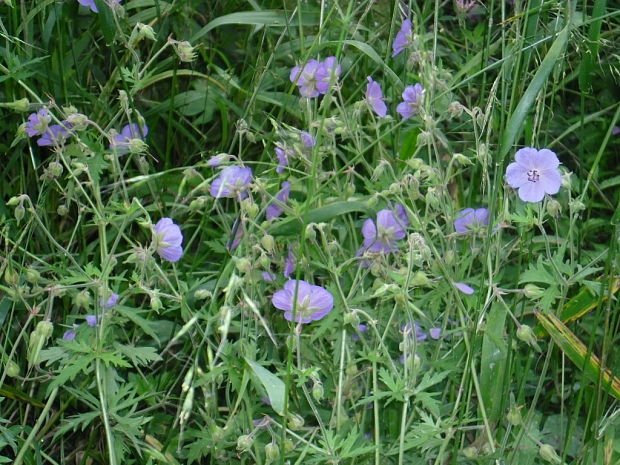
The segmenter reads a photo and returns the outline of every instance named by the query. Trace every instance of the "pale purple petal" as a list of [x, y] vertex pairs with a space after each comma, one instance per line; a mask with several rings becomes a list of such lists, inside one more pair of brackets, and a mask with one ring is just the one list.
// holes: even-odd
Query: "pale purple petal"
[[506, 172], [506, 181], [511, 187], [516, 188], [520, 187], [528, 182], [527, 169], [522, 164], [514, 162], [508, 165]]
[[105, 308], [110, 308], [114, 307], [117, 303], [119, 299], [119, 295], [115, 293], [112, 293], [108, 298], [108, 299], [102, 302], [102, 306]]
[[305, 131], [300, 131], [300, 136], [302, 143], [303, 146], [308, 148], [313, 147], [316, 145], [316, 141], [314, 137], [309, 133]]
[[462, 210], [457, 214], [457, 218], [454, 221], [454, 226], [457, 233], [466, 233], [470, 231], [468, 227], [471, 223], [472, 219], [472, 215], [474, 212], [474, 208], [467, 208]]
[[276, 291], [272, 297], [272, 303], [277, 309], [283, 310], [292, 311], [293, 307], [293, 300], [292, 302], [293, 297], [290, 292], [285, 289]]
[[97, 326], [98, 322], [98, 319], [96, 315], [86, 315], [85, 318], [88, 325], [88, 326], [93, 327]]
[[276, 276], [272, 273], [268, 271], [263, 271], [261, 275], [262, 275], [263, 280], [268, 282], [272, 282], [276, 280]]
[[540, 184], [546, 194], [555, 194], [559, 192], [562, 182], [562, 178], [560, 172], [556, 169], [548, 169], [550, 170], [545, 170], [541, 173]]
[[158, 221], [154, 227], [154, 241], [157, 252], [164, 260], [171, 262], [176, 262], [183, 256], [183, 250], [181, 245], [183, 240], [183, 236], [180, 227], [173, 222], [171, 218], [163, 218]]
[[554, 170], [558, 168], [560, 164], [560, 162], [556, 154], [552, 151], [548, 149], [542, 149], [538, 151], [538, 168], [541, 170]]
[[383, 94], [380, 85], [370, 77], [367, 77], [368, 81], [366, 92], [366, 99], [373, 110], [378, 116], [382, 118], [387, 115], [387, 107], [383, 99]]
[[275, 201], [271, 202], [268, 206], [266, 210], [266, 219], [269, 221], [280, 216], [284, 212], [283, 205], [288, 199], [290, 194], [291, 184], [289, 181], [283, 181], [281, 190], [275, 195]]
[[287, 278], [293, 274], [296, 268], [296, 262], [293, 253], [292, 249], [289, 245], [288, 250], [287, 257], [285, 261], [283, 273], [284, 277]]
[[76, 332], [72, 329], [68, 329], [70, 330], [65, 331], [62, 338], [64, 339], [62, 340], [74, 340], [76, 336]]
[[475, 292], [473, 288], [464, 283], [458, 282], [453, 282], [453, 285], [460, 291], [465, 294], [470, 295], [474, 293]]
[[432, 328], [429, 330], [429, 334], [432, 339], [437, 340], [441, 337], [441, 332], [442, 334], [441, 328]]
[[518, 191], [519, 198], [524, 201], [533, 203], [540, 202], [544, 197], [545, 191], [543, 186], [540, 182], [536, 183], [527, 182], [520, 187]]
[[247, 197], [247, 188], [252, 179], [252, 172], [251, 168], [235, 166], [228, 166], [221, 171], [219, 176], [212, 182], [210, 192], [213, 197], [218, 198], [228, 197], [240, 199]]
[[410, 44], [410, 40], [412, 29], [412, 25], [411, 20], [408, 18], [403, 21], [400, 31], [397, 34], [395, 39], [392, 45], [393, 50], [392, 57], [397, 56], [406, 46]]
[[375, 224], [373, 220], [369, 218], [363, 223], [361, 231], [363, 236], [365, 240], [370, 240], [374, 241], [376, 238], [377, 233]]

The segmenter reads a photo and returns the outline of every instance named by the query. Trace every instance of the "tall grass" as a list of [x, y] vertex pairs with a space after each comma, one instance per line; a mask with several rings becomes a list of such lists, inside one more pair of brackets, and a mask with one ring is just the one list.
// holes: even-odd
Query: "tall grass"
[[[94, 1], [98, 14], [74, 0], [0, 3], [0, 141], [3, 181], [0, 186], [0, 463], [29, 464], [333, 463], [344, 464], [620, 464], [618, 409], [620, 365], [617, 359], [620, 217], [618, 41], [620, 11], [613, 2], [537, 0], [507, 2], [285, 1]], [[506, 181], [506, 169], [522, 147], [553, 150], [561, 161], [562, 188], [539, 202], [525, 202]], [[332, 293], [334, 308], [317, 322], [296, 323], [304, 303], [295, 304], [289, 322], [271, 300], [289, 279], [303, 280]], [[322, 96], [301, 98], [292, 67], [334, 56], [343, 70]], [[404, 227], [389, 253], [368, 253], [368, 220], [382, 224], [376, 213], [400, 206], [406, 214], [382, 237]], [[48, 108], [51, 124], [64, 124], [70, 131], [65, 142], [43, 147], [25, 132], [30, 115]], [[252, 168], [253, 180], [243, 195], [218, 198], [217, 180], [228, 166]], [[170, 262], [160, 225], [160, 218], [171, 218], [183, 233], [183, 257]], [[418, 83], [425, 88], [415, 115], [404, 120], [396, 110], [405, 87]], [[476, 230], [459, 235], [454, 226], [464, 208], [487, 208], [489, 221], [479, 221]], [[386, 119], [373, 112], [365, 96], [368, 75], [381, 85], [388, 109]], [[408, 47], [394, 58], [391, 47], [406, 17], [413, 21]], [[279, 197], [283, 180], [291, 183], [290, 199]], [[281, 216], [266, 220], [269, 205], [281, 207]], [[288, 167], [278, 159], [275, 148], [288, 150]], [[317, 144], [304, 144], [300, 131], [310, 132]]]

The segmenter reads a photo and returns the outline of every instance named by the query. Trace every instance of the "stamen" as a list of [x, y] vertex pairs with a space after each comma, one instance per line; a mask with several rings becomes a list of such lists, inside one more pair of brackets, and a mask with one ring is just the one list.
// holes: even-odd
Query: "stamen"
[[534, 183], [539, 181], [540, 175], [539, 171], [536, 169], [532, 169], [527, 171], [528, 181], [533, 182], [535, 182]]

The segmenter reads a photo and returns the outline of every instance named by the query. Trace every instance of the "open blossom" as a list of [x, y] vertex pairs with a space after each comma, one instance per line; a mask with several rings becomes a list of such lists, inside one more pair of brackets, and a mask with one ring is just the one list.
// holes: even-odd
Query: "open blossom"
[[[78, 0], [78, 3], [89, 8], [92, 12], [98, 13], [99, 11], [96, 5], [95, 0]], [[122, 0], [105, 0], [105, 3], [111, 6], [114, 5], [118, 5], [121, 1]]]
[[517, 151], [515, 155], [515, 161], [508, 166], [506, 172], [506, 180], [509, 185], [518, 190], [518, 195], [523, 201], [535, 203], [543, 199], [545, 194], [555, 194], [559, 191], [562, 180], [559, 168], [560, 163], [556, 155], [553, 151], [546, 149], [538, 150], [534, 148], [526, 147]]
[[284, 212], [283, 206], [289, 198], [291, 187], [291, 183], [288, 181], [283, 181], [281, 190], [275, 195], [275, 201], [271, 202], [268, 206], [266, 210], [266, 218], [268, 221], [278, 217]]
[[153, 240], [158, 254], [165, 260], [171, 262], [176, 262], [183, 256], [183, 250], [182, 246], [183, 236], [179, 226], [175, 224], [171, 218], [162, 218], [154, 225], [154, 235]]
[[30, 114], [28, 117], [28, 121], [25, 126], [25, 130], [29, 137], [33, 137], [39, 135], [43, 135], [46, 131], [51, 120], [51, 116], [46, 108], [41, 108], [38, 112]]
[[47, 128], [45, 132], [37, 141], [37, 145], [42, 146], [53, 146], [51, 145], [59, 146], [64, 145], [65, 141], [69, 138], [70, 134], [71, 125], [64, 121], [62, 125], [56, 124], [52, 125]]
[[457, 233], [461, 234], [465, 234], [485, 228], [489, 223], [489, 213], [488, 209], [484, 208], [475, 209], [471, 208], [467, 208], [460, 211], [457, 215], [457, 217], [454, 221], [454, 227]]
[[400, 30], [397, 34], [395, 39], [392, 45], [393, 50], [392, 57], [396, 56], [401, 52], [408, 46], [412, 45], [412, 24], [411, 20], [407, 18], [403, 22]]
[[300, 93], [303, 97], [314, 98], [319, 96], [318, 83], [319, 79], [324, 79], [325, 75], [325, 70], [321, 67], [321, 63], [315, 59], [311, 59], [302, 65], [295, 66], [291, 71], [290, 76], [290, 81], [296, 84], [299, 88]]
[[397, 241], [401, 240], [406, 236], [405, 229], [406, 225], [401, 218], [397, 217], [392, 210], [384, 209], [378, 212], [376, 222], [372, 219], [368, 219], [363, 223], [362, 230], [362, 234], [364, 239], [363, 246], [359, 249], [357, 254], [360, 255], [366, 252], [381, 253], [389, 253], [398, 250], [398, 246]]
[[101, 304], [103, 308], [110, 308], [114, 307], [117, 303], [119, 299], [119, 295], [115, 293], [111, 293], [109, 297], [106, 299], [102, 299]]
[[383, 96], [382, 90], [379, 84], [375, 81], [369, 76], [367, 78], [368, 82], [366, 90], [366, 100], [375, 113], [380, 117], [383, 118], [387, 115], [387, 107], [384, 101]]
[[318, 91], [322, 94], [326, 94], [329, 90], [330, 85], [337, 81], [341, 73], [341, 67], [337, 61], [336, 57], [330, 56], [320, 63], [321, 69], [318, 78], [317, 87]]
[[321, 94], [327, 94], [330, 84], [337, 80], [341, 72], [341, 68], [335, 57], [331, 56], [320, 62], [316, 59], [312, 59], [301, 65], [295, 66], [291, 71], [289, 79], [298, 86], [300, 93], [303, 97], [312, 98], [318, 97]]
[[417, 113], [422, 103], [424, 91], [424, 89], [420, 83], [407, 86], [402, 95], [404, 101], [397, 106], [397, 111], [405, 121]]
[[110, 149], [115, 151], [119, 155], [127, 154], [130, 150], [131, 142], [134, 139], [144, 140], [148, 134], [148, 127], [145, 125], [141, 127], [135, 123], [127, 124], [122, 128], [121, 133], [114, 135], [112, 141], [109, 146]]
[[308, 323], [312, 321], [320, 320], [332, 310], [334, 303], [333, 295], [323, 287], [314, 285], [302, 280], [290, 280], [285, 283], [284, 288], [275, 292], [272, 298], [272, 304], [278, 309], [284, 311], [284, 317], [289, 321], [295, 321], [299, 323]]
[[241, 199], [247, 197], [247, 188], [253, 177], [251, 168], [235, 166], [228, 166], [221, 171], [219, 176], [214, 180], [211, 186], [210, 192], [213, 197], [218, 198], [227, 197]]

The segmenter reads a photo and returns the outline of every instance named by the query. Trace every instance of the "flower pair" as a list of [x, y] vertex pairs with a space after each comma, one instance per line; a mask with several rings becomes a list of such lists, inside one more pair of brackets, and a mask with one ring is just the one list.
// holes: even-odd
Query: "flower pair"
[[[419, 83], [407, 86], [402, 94], [403, 100], [397, 107], [396, 111], [400, 114], [404, 121], [414, 116], [418, 112], [423, 100], [424, 90], [423, 86]], [[366, 100], [372, 109], [381, 119], [387, 115], [387, 107], [384, 101], [382, 90], [379, 84], [370, 77], [368, 77], [368, 82], [365, 96]]]

